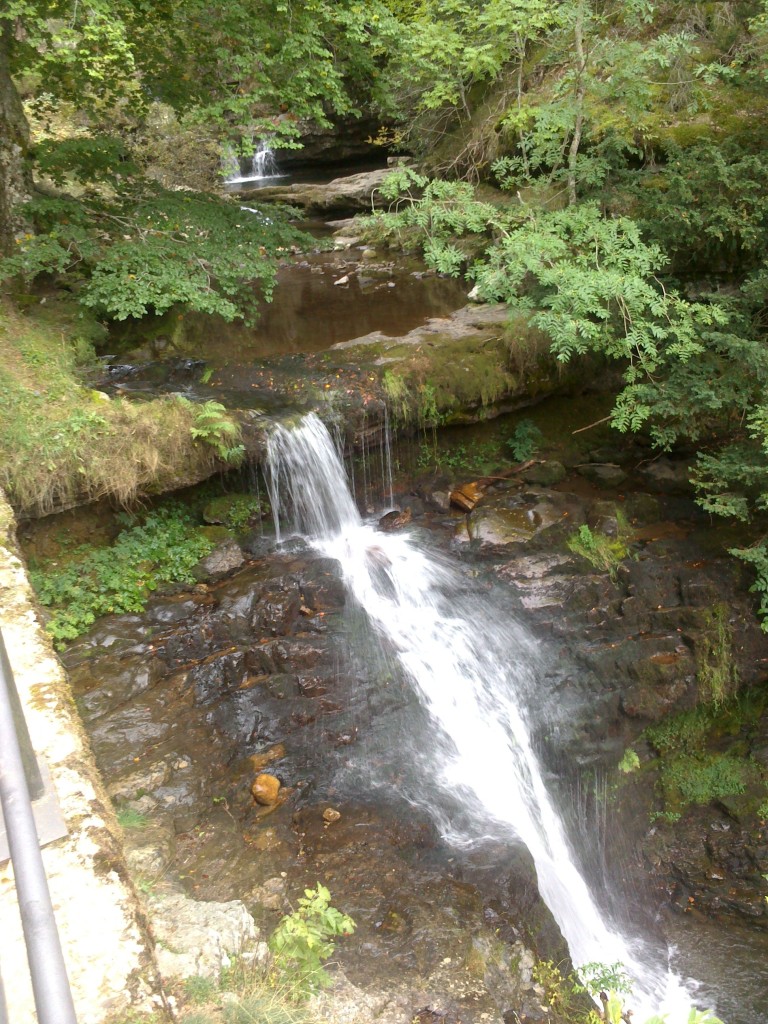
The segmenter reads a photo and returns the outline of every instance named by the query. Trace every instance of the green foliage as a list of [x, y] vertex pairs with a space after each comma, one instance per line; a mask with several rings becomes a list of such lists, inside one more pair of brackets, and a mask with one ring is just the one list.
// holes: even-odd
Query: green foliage
[[19, 275], [29, 281], [44, 273], [66, 274], [80, 281], [78, 301], [111, 319], [139, 318], [149, 313], [160, 314], [176, 306], [222, 316], [226, 320], [254, 318], [259, 297], [269, 299], [274, 285], [278, 255], [290, 246], [306, 239], [288, 223], [288, 215], [272, 208], [268, 213], [243, 211], [235, 204], [199, 193], [166, 191], [148, 182], [108, 197], [88, 192], [81, 199], [41, 197], [28, 204], [27, 213], [37, 223], [38, 233], [17, 240], [16, 253], [0, 261], [0, 280]]
[[665, 756], [672, 754], [683, 753], [687, 755], [695, 754], [703, 750], [707, 738], [713, 727], [715, 710], [711, 705], [700, 705], [693, 709], [674, 716], [668, 716], [658, 723], [647, 727], [642, 734], [660, 755]]
[[661, 780], [665, 801], [668, 805], [684, 807], [690, 804], [707, 804], [719, 798], [744, 792], [750, 773], [749, 767], [739, 758], [727, 755], [696, 756], [680, 755], [663, 764]]
[[754, 568], [756, 578], [750, 589], [760, 595], [758, 610], [763, 619], [762, 628], [768, 632], [768, 540], [763, 540], [749, 548], [732, 548], [729, 552]]
[[426, 262], [432, 268], [453, 277], [458, 276], [467, 261], [467, 255], [455, 242], [461, 236], [483, 234], [495, 220], [496, 212], [493, 206], [476, 200], [473, 188], [468, 183], [427, 178], [409, 168], [400, 168], [390, 173], [379, 188], [381, 195], [390, 201], [390, 209], [384, 213], [375, 212], [364, 228], [378, 238], [400, 237], [415, 233], [421, 242]]
[[146, 815], [138, 811], [134, 808], [126, 806], [117, 810], [117, 820], [123, 830], [135, 830], [139, 831], [145, 829], [148, 824], [148, 819]]
[[668, 445], [683, 431], [692, 429], [675, 393], [671, 395], [667, 386], [669, 374], [699, 357], [704, 348], [701, 332], [710, 326], [726, 324], [727, 316], [720, 306], [691, 302], [664, 286], [656, 275], [666, 261], [659, 247], [643, 242], [636, 225], [625, 218], [606, 219], [597, 206], [587, 204], [549, 213], [530, 211], [527, 220], [490, 251], [487, 263], [475, 269], [482, 294], [508, 302], [511, 309], [530, 313], [531, 323], [551, 337], [552, 350], [563, 363], [587, 352], [622, 361], [625, 386], [617, 399], [612, 416], [613, 425], [621, 431], [637, 430], [648, 422], [657, 444]]
[[382, 380], [382, 384], [388, 405], [396, 422], [401, 423], [407, 423], [411, 415], [411, 396], [408, 384], [403, 377], [389, 370], [385, 370]]
[[486, 442], [472, 442], [468, 444], [453, 443], [448, 446], [431, 443], [421, 443], [417, 458], [417, 464], [420, 469], [432, 468], [449, 469], [455, 472], [477, 473], [490, 463], [498, 462], [500, 458], [499, 445], [491, 441]]
[[55, 140], [51, 139], [42, 141], [35, 149], [35, 156], [38, 172], [60, 187], [76, 182], [82, 184], [105, 183], [116, 187], [125, 179], [131, 179], [139, 172], [124, 142], [116, 137], [103, 134], [95, 134]]
[[630, 774], [637, 770], [640, 766], [640, 760], [636, 751], [631, 748], [627, 748], [618, 764], [618, 770], [625, 774]]
[[[546, 1002], [559, 1020], [566, 1020], [572, 1024], [622, 1024], [632, 1016], [631, 1001], [631, 982], [622, 963], [607, 964], [595, 963], [586, 964], [573, 971], [562, 972], [560, 968], [551, 961], [538, 961], [534, 966], [533, 972], [534, 980], [544, 988]], [[701, 1011], [692, 1006], [686, 1024], [724, 1024], [710, 1011]], [[647, 1020], [644, 1024], [672, 1024], [665, 1015], [655, 1015]], [[601, 1010], [582, 1001], [586, 992], [594, 999], [600, 996]]]
[[543, 439], [542, 431], [530, 420], [524, 419], [517, 424], [512, 436], [507, 443], [512, 452], [513, 457], [519, 462], [530, 460], [538, 450]]
[[636, 217], [644, 233], [662, 245], [670, 257], [675, 271], [711, 273], [713, 269], [739, 270], [744, 273], [754, 270], [763, 260], [768, 238], [768, 161], [763, 151], [745, 151], [735, 140], [705, 140], [685, 148], [672, 142], [666, 145], [666, 162], [650, 175], [635, 178], [631, 190], [637, 201]]
[[697, 646], [697, 676], [700, 689], [700, 699], [711, 703], [716, 707], [735, 695], [739, 682], [738, 670], [733, 657], [733, 640], [728, 607], [721, 603], [716, 603], [706, 614], [701, 638]]
[[212, 1000], [217, 993], [218, 987], [215, 981], [211, 978], [197, 975], [187, 977], [183, 981], [183, 989], [186, 1000], [193, 1004], [201, 1004]]
[[599, 1024], [599, 1018], [595, 1008], [585, 996], [585, 989], [576, 973], [566, 969], [550, 960], [539, 960], [533, 965], [533, 979], [544, 990], [544, 1000], [549, 1010], [555, 1014], [557, 1019], [572, 1021], [576, 1024]]
[[200, 121], [232, 126], [245, 125], [290, 140], [298, 136], [297, 121], [304, 118], [327, 126], [330, 115], [355, 113], [357, 100], [376, 85], [377, 59], [397, 23], [386, 5], [375, 0], [362, 6], [350, 0], [315, 0], [311, 5], [267, 0], [255, 11], [243, 0], [229, 0], [213, 9], [201, 0], [182, 0], [182, 4], [98, 0], [72, 9], [67, 0], [9, 0], [0, 15], [15, 25], [11, 55], [13, 71], [38, 75], [53, 94], [76, 98], [83, 108], [99, 112], [125, 97], [140, 108], [153, 95], [181, 110], [194, 108]]
[[747, 702], [731, 701], [729, 705], [703, 704], [690, 711], [668, 718], [646, 729], [643, 735], [659, 755], [659, 790], [663, 803], [663, 810], [654, 813], [653, 818], [675, 822], [685, 808], [693, 804], [707, 804], [715, 800], [745, 792], [748, 785], [759, 783], [763, 775], [756, 764], [740, 755], [710, 750], [711, 742], [725, 728], [737, 731], [745, 722], [754, 719], [755, 709]]
[[240, 426], [230, 418], [225, 407], [216, 401], [210, 400], [194, 408], [194, 420], [190, 431], [193, 438], [211, 446], [223, 461], [236, 464], [241, 462], [245, 452], [243, 445], [234, 443], [240, 437]]
[[581, 525], [577, 531], [568, 538], [567, 545], [572, 552], [584, 558], [598, 570], [608, 572], [612, 581], [616, 584], [619, 564], [629, 555], [626, 524], [617, 514], [618, 533], [614, 538], [600, 531], [594, 531], [586, 524]]
[[330, 980], [322, 964], [334, 953], [334, 937], [351, 934], [356, 926], [352, 919], [331, 906], [331, 897], [328, 889], [319, 883], [315, 889], [306, 889], [303, 897], [298, 900], [298, 909], [282, 919], [268, 942], [281, 971], [290, 970], [292, 983], [297, 996], [306, 995], [329, 984]]
[[170, 503], [142, 517], [125, 516], [126, 525], [112, 546], [100, 548], [84, 545], [74, 550], [65, 564], [54, 563], [34, 568], [29, 575], [40, 601], [50, 612], [46, 627], [59, 644], [74, 639], [92, 625], [99, 616], [113, 613], [142, 612], [151, 593], [164, 583], [194, 583], [192, 567], [211, 550], [212, 544], [192, 524], [182, 507]]

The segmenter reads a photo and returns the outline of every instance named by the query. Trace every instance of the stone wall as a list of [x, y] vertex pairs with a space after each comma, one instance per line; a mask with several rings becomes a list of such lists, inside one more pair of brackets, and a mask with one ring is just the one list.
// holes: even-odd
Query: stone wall
[[[120, 830], [94, 764], [91, 751], [72, 700], [67, 677], [44, 631], [15, 538], [15, 523], [12, 511], [0, 490], [0, 624], [35, 750], [48, 766], [69, 835], [44, 847], [43, 858], [76, 1008], [79, 1024], [99, 1024], [130, 1006], [136, 1009], [157, 1009], [163, 1006], [144, 915], [132, 888], [125, 865]], [[2, 974], [11, 1021], [36, 1020], [11, 864], [0, 864], [0, 920], [2, 924]]]

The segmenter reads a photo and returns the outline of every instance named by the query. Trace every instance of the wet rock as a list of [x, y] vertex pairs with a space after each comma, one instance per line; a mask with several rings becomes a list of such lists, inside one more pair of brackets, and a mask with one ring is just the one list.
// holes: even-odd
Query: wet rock
[[156, 941], [156, 953], [159, 972], [164, 979], [198, 976], [217, 978], [221, 971], [231, 965], [233, 957], [246, 957], [256, 964], [265, 964], [268, 958], [266, 943], [259, 942], [259, 931], [243, 903], [238, 900], [223, 903], [194, 901], [181, 893], [150, 896], [148, 906]]
[[276, 911], [282, 911], [286, 905], [287, 880], [283, 877], [273, 877], [265, 880], [262, 885], [253, 889], [249, 895], [250, 899], [257, 903], [263, 908]]
[[337, 178], [325, 184], [295, 184], [262, 188], [253, 193], [245, 191], [240, 193], [241, 198], [255, 198], [261, 202], [276, 201], [298, 206], [312, 212], [321, 213], [329, 211], [351, 211], [357, 209], [363, 209], [369, 212], [382, 182], [389, 172], [386, 168]]
[[132, 829], [124, 831], [126, 858], [129, 868], [133, 876], [153, 882], [164, 877], [168, 869], [173, 862], [176, 854], [176, 844], [174, 831], [166, 825], [151, 821], [137, 829]]
[[637, 682], [625, 688], [621, 698], [621, 710], [629, 717], [657, 723], [670, 712], [682, 710], [686, 703], [692, 705], [695, 700], [695, 665], [689, 652], [678, 652], [667, 655], [654, 655], [647, 659], [635, 662], [631, 667]]
[[257, 776], [251, 786], [251, 793], [255, 801], [262, 806], [273, 806], [278, 802], [281, 785], [280, 780], [270, 774], [262, 773]]
[[155, 686], [167, 673], [167, 666], [148, 653], [124, 658], [103, 658], [97, 666], [88, 660], [70, 670], [70, 678], [78, 693], [78, 705], [85, 721], [93, 722]]
[[449, 489], [441, 490], [430, 490], [425, 496], [425, 501], [432, 507], [444, 511], [449, 511], [451, 500], [451, 493]]
[[194, 573], [198, 579], [220, 576], [239, 568], [245, 561], [244, 553], [238, 543], [233, 539], [228, 539], [220, 544], [194, 567]]
[[252, 769], [258, 772], [262, 768], [276, 760], [279, 760], [285, 757], [286, 751], [284, 744], [280, 743], [261, 753], [252, 755], [249, 758]]
[[293, 631], [302, 608], [306, 607], [297, 580], [291, 580], [281, 583], [279, 588], [272, 589], [270, 593], [259, 600], [251, 618], [251, 629], [254, 633], [275, 636], [286, 636]]
[[666, 494], [690, 494], [691, 490], [690, 479], [691, 466], [687, 460], [676, 460], [663, 455], [638, 467], [638, 475], [650, 485], [654, 490]]
[[627, 474], [621, 467], [614, 464], [597, 464], [589, 463], [577, 467], [577, 472], [598, 486], [608, 489], [619, 487], [627, 480]]
[[322, 817], [326, 825], [329, 825], [339, 821], [341, 818], [341, 813], [333, 807], [328, 807], [323, 812]]
[[514, 543], [526, 542], [534, 536], [540, 523], [538, 516], [532, 510], [512, 509], [504, 509], [481, 507], [470, 514], [467, 523], [470, 539], [483, 545], [505, 546]]
[[381, 517], [378, 524], [381, 529], [385, 531], [390, 531], [398, 529], [411, 522], [412, 518], [412, 512], [409, 506], [402, 510], [394, 510]]
[[223, 695], [239, 688], [246, 680], [248, 674], [246, 652], [238, 649], [217, 653], [189, 670], [186, 677], [187, 685], [192, 688], [196, 704], [209, 704]]
[[638, 520], [643, 523], [654, 523], [658, 521], [661, 513], [659, 499], [653, 495], [641, 493], [630, 493], [625, 496], [623, 508], [625, 514], [629, 520]]
[[555, 460], [547, 460], [535, 463], [521, 474], [521, 479], [527, 483], [548, 487], [553, 486], [563, 481], [567, 475], [566, 467], [560, 462]]

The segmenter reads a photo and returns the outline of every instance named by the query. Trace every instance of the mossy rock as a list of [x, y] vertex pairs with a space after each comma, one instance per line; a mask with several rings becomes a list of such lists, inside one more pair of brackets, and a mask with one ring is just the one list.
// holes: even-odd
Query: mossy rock
[[203, 536], [216, 546], [232, 538], [232, 531], [225, 526], [221, 525], [209, 525], [200, 529]]
[[243, 529], [261, 519], [264, 513], [263, 504], [260, 499], [253, 495], [245, 493], [235, 493], [218, 496], [207, 503], [202, 512], [202, 518], [206, 523], [223, 525], [230, 530]]

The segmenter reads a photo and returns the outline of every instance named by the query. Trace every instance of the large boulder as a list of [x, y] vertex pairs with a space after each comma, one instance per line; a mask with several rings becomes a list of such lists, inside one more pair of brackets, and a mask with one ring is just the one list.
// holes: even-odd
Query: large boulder
[[259, 189], [241, 191], [237, 193], [238, 201], [253, 199], [263, 202], [279, 202], [300, 207], [310, 213], [324, 213], [332, 211], [369, 210], [375, 201], [375, 194], [390, 171], [384, 168], [338, 178], [324, 184], [302, 183], [264, 187]]
[[259, 929], [241, 901], [217, 902], [198, 902], [180, 893], [152, 895], [147, 903], [156, 942], [156, 954], [159, 971], [163, 979], [199, 976], [216, 978], [223, 969], [230, 966], [233, 958], [247, 953], [258, 963], [264, 963], [269, 955], [266, 944], [259, 941]]

